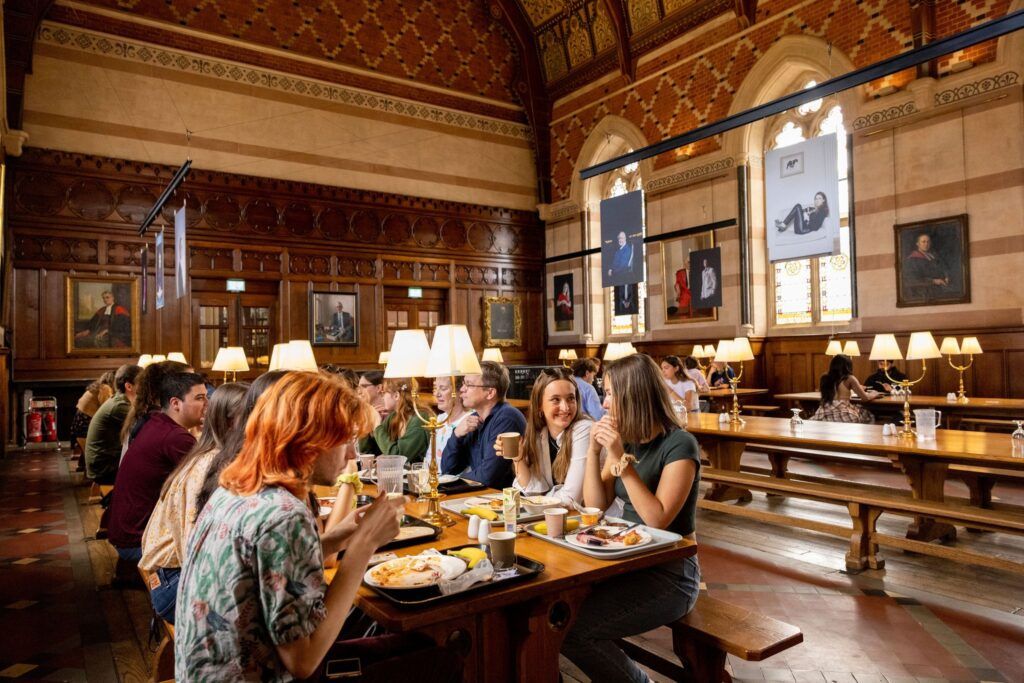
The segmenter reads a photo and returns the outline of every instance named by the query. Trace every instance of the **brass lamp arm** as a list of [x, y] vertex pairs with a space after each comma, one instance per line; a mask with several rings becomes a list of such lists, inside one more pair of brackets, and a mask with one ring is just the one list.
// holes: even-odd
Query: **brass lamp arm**
[[922, 381], [926, 373], [926, 361], [921, 358], [922, 368], [922, 372], [920, 377], [915, 380], [897, 380], [891, 377], [888, 372], [888, 366], [885, 368], [884, 373], [887, 379], [893, 384], [898, 384], [905, 387], [909, 387], [915, 385], [921, 381]]
[[968, 354], [968, 360], [966, 365], [962, 366], [957, 365], [952, 362], [952, 354], [947, 357], [950, 366], [954, 369], [960, 372], [966, 371], [968, 369], [973, 365], [973, 354]]

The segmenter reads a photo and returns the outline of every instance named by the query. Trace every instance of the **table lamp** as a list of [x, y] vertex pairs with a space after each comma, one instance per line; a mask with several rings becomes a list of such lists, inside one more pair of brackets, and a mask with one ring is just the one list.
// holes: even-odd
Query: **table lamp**
[[698, 369], [705, 374], [711, 363], [706, 364], [701, 362], [704, 359], [713, 358], [714, 354], [714, 347], [711, 345], [703, 346], [699, 344], [695, 344], [690, 355], [697, 361]]
[[574, 349], [561, 349], [557, 358], [562, 361], [563, 366], [567, 368], [571, 367], [573, 361], [578, 360], [577, 355]]
[[163, 362], [167, 360], [166, 356], [162, 354], [154, 354], [152, 357], [152, 363], [156, 363]]
[[167, 360], [177, 362], [188, 365], [186, 358], [182, 352], [172, 352], [167, 355]]
[[754, 360], [754, 356], [748, 337], [738, 337], [731, 340], [720, 340], [714, 360], [718, 362], [738, 362], [740, 366], [739, 372], [729, 378], [729, 382], [733, 397], [733, 405], [730, 417], [730, 424], [742, 424], [744, 420], [740, 418], [737, 388], [744, 371], [743, 361]]
[[[964, 372], [973, 365], [973, 355], [983, 353], [979, 343], [977, 337], [965, 337], [959, 345], [955, 337], [945, 337], [942, 342], [940, 349], [941, 354], [948, 356], [948, 361], [951, 367], [959, 372], [959, 386], [957, 398], [957, 403], [965, 403], [970, 402], [965, 392], [963, 378]], [[952, 355], [967, 355], [968, 359], [965, 365], [953, 364]]]
[[309, 340], [290, 340], [283, 351], [283, 355], [279, 358], [280, 365], [280, 369], [296, 371], [309, 371], [318, 372], [319, 368]]
[[139, 358], [137, 362], [138, 366], [143, 369], [153, 362], [151, 354], [142, 354]]
[[281, 364], [283, 356], [287, 347], [287, 343], [278, 343], [273, 346], [271, 357], [269, 363], [268, 370], [273, 371], [281, 369]]
[[631, 342], [608, 342], [603, 360], [606, 362], [614, 361], [637, 353]]
[[387, 366], [386, 365], [388, 362], [390, 356], [390, 352], [386, 351], [382, 351], [379, 355], [378, 360], [378, 364]]
[[491, 361], [503, 364], [504, 362], [500, 348], [494, 347], [484, 348], [481, 358], [482, 361]]
[[[439, 325], [434, 332], [433, 345], [428, 344], [425, 332], [419, 329], [397, 331], [393, 340], [388, 362], [384, 372], [384, 378], [451, 377], [452, 401], [457, 398], [455, 377], [482, 373], [466, 325]], [[432, 455], [428, 468], [428, 483], [431, 490], [425, 495], [428, 505], [427, 512], [424, 518], [428, 523], [445, 527], [453, 525], [455, 520], [440, 509], [441, 496], [437, 490], [439, 459], [436, 442], [436, 430], [450, 422], [450, 417], [440, 422], [435, 415], [423, 416], [418, 409], [418, 386], [414, 381], [410, 390], [414, 412], [430, 436], [430, 451]]]
[[842, 354], [852, 358], [861, 356], [858, 342], [854, 340], [850, 340], [843, 345]]
[[244, 372], [249, 370], [244, 349], [241, 347], [221, 347], [218, 351], [211, 370], [224, 372], [223, 382], [227, 382], [227, 372], [232, 372], [232, 381], [235, 381], [237, 372], [240, 371]]
[[[903, 416], [903, 425], [897, 435], [904, 437], [910, 437], [915, 435], [910, 414], [910, 404], [911, 388], [922, 380], [926, 373], [926, 360], [930, 358], [941, 358], [941, 354], [930, 332], [913, 332], [909, 339], [906, 360], [922, 360], [922, 373], [916, 380], [895, 380], [888, 374], [888, 364], [885, 370], [885, 374], [890, 383], [899, 386], [904, 397]], [[874, 339], [869, 359], [887, 361], [904, 359], [894, 334], [877, 334]]]
[[829, 341], [824, 355], [830, 356], [834, 356], [842, 354], [842, 346], [840, 340], [834, 340]]

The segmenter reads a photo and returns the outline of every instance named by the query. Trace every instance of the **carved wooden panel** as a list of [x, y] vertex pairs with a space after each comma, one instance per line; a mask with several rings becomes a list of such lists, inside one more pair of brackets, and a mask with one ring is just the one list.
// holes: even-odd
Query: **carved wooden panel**
[[88, 220], [101, 220], [109, 216], [113, 211], [115, 204], [115, 199], [113, 194], [107, 186], [98, 180], [90, 179], [76, 181], [68, 190], [68, 206], [73, 213], [80, 218]]
[[284, 210], [282, 217], [282, 221], [292, 235], [303, 237], [312, 234], [315, 228], [316, 218], [311, 207], [307, 204], [300, 202], [291, 202]]
[[328, 276], [332, 274], [331, 261], [329, 256], [321, 254], [310, 254], [290, 252], [288, 269], [290, 274], [299, 274]]
[[119, 216], [126, 222], [140, 224], [156, 201], [156, 196], [144, 185], [125, 185], [118, 194], [117, 201], [115, 208]]
[[342, 209], [335, 207], [326, 207], [317, 215], [316, 224], [317, 229], [322, 236], [328, 240], [335, 241], [343, 241], [351, 238], [349, 223], [349, 218]]
[[229, 248], [224, 248], [200, 246], [193, 246], [189, 248], [191, 268], [196, 270], [229, 271], [233, 269], [233, 250]]
[[16, 184], [15, 193], [18, 208], [28, 213], [43, 216], [50, 216], [55, 215], [66, 205], [66, 187], [58, 178], [50, 174], [27, 173], [20, 178]]
[[281, 273], [281, 254], [277, 252], [250, 250], [243, 250], [240, 251], [242, 271], [247, 271], [263, 273]]
[[41, 262], [55, 265], [60, 264], [98, 264], [99, 249], [97, 240], [70, 238], [63, 238], [20, 234], [15, 236], [14, 245], [14, 255], [15, 261]]
[[414, 262], [406, 261], [384, 260], [382, 265], [383, 267], [383, 278], [388, 279], [405, 280], [416, 279]]
[[343, 277], [351, 277], [372, 278], [377, 276], [377, 269], [376, 260], [364, 258], [351, 258], [338, 258], [338, 274]]
[[498, 269], [489, 267], [467, 266], [458, 265], [456, 269], [455, 279], [457, 284], [486, 285], [495, 285], [498, 281]]
[[450, 278], [450, 267], [446, 264], [423, 263], [422, 266], [420, 279], [433, 282], [448, 282]]
[[106, 251], [106, 262], [109, 265], [124, 266], [140, 266], [140, 252], [143, 245], [141, 242], [108, 241]]
[[394, 213], [388, 215], [383, 222], [383, 233], [386, 243], [391, 244], [403, 244], [408, 242], [412, 234], [410, 223], [408, 217], [399, 213]]

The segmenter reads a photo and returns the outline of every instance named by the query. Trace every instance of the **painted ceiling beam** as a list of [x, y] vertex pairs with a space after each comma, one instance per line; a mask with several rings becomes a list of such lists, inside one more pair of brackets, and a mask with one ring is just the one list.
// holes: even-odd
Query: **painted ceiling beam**
[[631, 49], [629, 31], [622, 3], [617, 0], [603, 0], [616, 32], [617, 50], [620, 72], [629, 82], [635, 81], [636, 61]]

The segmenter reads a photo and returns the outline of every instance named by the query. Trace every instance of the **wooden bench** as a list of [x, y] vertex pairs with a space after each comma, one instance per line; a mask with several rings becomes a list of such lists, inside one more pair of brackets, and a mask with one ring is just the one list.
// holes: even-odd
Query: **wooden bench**
[[747, 413], [758, 416], [767, 416], [781, 409], [780, 407], [775, 405], [767, 405], [741, 404], [740, 409], [741, 413]]
[[837, 504], [846, 505], [851, 517], [852, 527], [796, 517], [765, 510], [758, 510], [701, 498], [698, 503], [701, 508], [745, 517], [761, 521], [817, 531], [850, 539], [850, 549], [845, 558], [848, 571], [884, 568], [884, 560], [878, 556], [878, 546], [883, 545], [1018, 573], [1024, 573], [1024, 563], [953, 547], [943, 546], [881, 533], [875, 527], [881, 513], [927, 518], [992, 531], [1024, 534], [1024, 513], [1000, 509], [983, 509], [961, 504], [916, 500], [907, 495], [879, 492], [862, 487], [799, 481], [709, 468], [702, 468], [701, 477], [704, 481]]
[[689, 681], [695, 683], [716, 683], [732, 680], [725, 668], [727, 653], [748, 661], [760, 661], [803, 642], [803, 634], [797, 627], [701, 593], [692, 611], [676, 622], [667, 626], [672, 632], [673, 650], [683, 666], [672, 662], [628, 639], [619, 640], [618, 645], [635, 661], [675, 681]]
[[960, 418], [959, 423], [962, 430], [967, 425], [978, 431], [992, 431], [1005, 432], [1009, 433], [1015, 430], [1016, 426], [1014, 420], [982, 418], [965, 416]]

